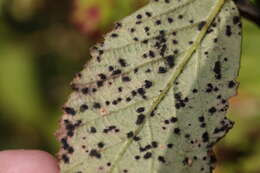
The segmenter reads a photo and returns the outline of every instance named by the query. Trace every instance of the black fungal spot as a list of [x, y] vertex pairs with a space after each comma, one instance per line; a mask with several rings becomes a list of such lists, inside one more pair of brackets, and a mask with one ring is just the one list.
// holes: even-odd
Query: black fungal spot
[[131, 131], [127, 133], [127, 138], [132, 138], [134, 135], [135, 134]]
[[178, 41], [177, 40], [172, 40], [173, 44], [176, 44], [174, 45], [178, 44]]
[[205, 26], [206, 22], [207, 21], [201, 21], [198, 26], [198, 29], [199, 31]]
[[131, 95], [134, 96], [138, 95], [137, 94], [137, 93], [134, 89], [132, 92], [131, 90]]
[[71, 137], [74, 135], [74, 131], [76, 126], [73, 124], [69, 122], [65, 122], [65, 127], [67, 131], [67, 135]]
[[208, 142], [209, 140], [209, 136], [208, 132], [204, 132], [206, 133], [203, 133], [202, 137], [203, 141], [204, 142]]
[[122, 27], [122, 24], [118, 22], [116, 23], [115, 24], [115, 29], [118, 29]]
[[130, 102], [131, 100], [130, 96], [129, 98], [128, 96], [126, 99], [127, 102]]
[[142, 88], [138, 88], [137, 90], [138, 94], [143, 95], [145, 94], [145, 90]]
[[217, 111], [215, 107], [211, 107], [208, 111], [209, 113], [213, 114]]
[[179, 15], [178, 17], [179, 19], [183, 19], [183, 15]]
[[168, 149], [169, 148], [172, 148], [173, 146], [173, 144], [169, 143], [171, 144], [167, 144]]
[[143, 123], [145, 119], [145, 115], [143, 114], [139, 114], [141, 115], [138, 115], [136, 122], [137, 125], [139, 125]]
[[112, 72], [112, 75], [116, 75], [121, 74], [122, 71], [119, 69], [115, 70]]
[[207, 84], [206, 92], [209, 93], [213, 91], [213, 89], [214, 89], [212, 84], [210, 83]]
[[97, 85], [98, 87], [102, 87], [104, 82], [102, 81], [97, 81]]
[[107, 106], [110, 105], [110, 101], [106, 101], [105, 103]]
[[143, 44], [147, 44], [148, 42], [148, 40], [143, 40], [142, 42]]
[[153, 148], [157, 148], [158, 146], [158, 142], [154, 141], [153, 140], [151, 144]]
[[135, 141], [140, 141], [142, 139], [140, 137], [136, 136], [134, 136], [133, 139]]
[[178, 128], [174, 128], [174, 133], [178, 135], [180, 134], [180, 129]]
[[80, 106], [80, 112], [84, 112], [88, 109], [88, 105], [84, 104]]
[[[165, 31], [164, 30], [160, 30], [159, 32], [161, 36], [164, 36], [165, 35]], [[164, 40], [164, 42], [165, 42], [165, 41]]]
[[131, 33], [135, 32], [135, 28], [131, 28], [130, 31]]
[[155, 23], [157, 24], [155, 25], [160, 25], [161, 24], [161, 20], [157, 20]]
[[175, 63], [174, 60], [174, 56], [172, 55], [168, 56], [166, 58], [167, 63], [170, 68], [174, 67]]
[[151, 117], [155, 116], [155, 111], [152, 111], [150, 114]]
[[197, 89], [193, 89], [192, 92], [194, 93], [198, 93], [198, 90]]
[[230, 37], [232, 35], [231, 26], [229, 25], [226, 26], [226, 31], [225, 32], [228, 37]]
[[142, 19], [142, 15], [140, 14], [139, 14], [135, 17], [138, 19]]
[[152, 153], [151, 152], [147, 152], [143, 157], [145, 158], [143, 159], [148, 159], [152, 157]]
[[141, 113], [145, 111], [145, 108], [144, 107], [141, 107], [137, 108], [136, 112], [139, 113]]
[[152, 58], [156, 57], [155, 56], [155, 53], [154, 52], [150, 50], [149, 52], [149, 56]]
[[170, 119], [171, 123], [174, 123], [178, 121], [179, 120], [175, 117], [173, 117]]
[[112, 32], [111, 37], [116, 38], [114, 37], [118, 37], [118, 34], [114, 33], [113, 34]]
[[145, 32], [147, 32], [151, 29], [147, 26], [144, 28]]
[[176, 109], [181, 109], [179, 108], [184, 107], [187, 105], [184, 103], [188, 102], [189, 99], [187, 97], [183, 99], [182, 100], [182, 95], [179, 91], [179, 93], [175, 93], [174, 96], [176, 100], [176, 104], [175, 105]]
[[108, 68], [108, 72], [109, 70], [110, 72], [114, 70], [114, 67], [113, 66], [109, 66]]
[[221, 63], [222, 62], [219, 61], [215, 62], [215, 63], [213, 71], [215, 72], [215, 78], [217, 79], [221, 79]]
[[108, 129], [104, 129], [103, 132], [104, 133], [108, 133], [110, 131]]
[[100, 142], [97, 144], [99, 148], [102, 148], [106, 145], [102, 142]]
[[122, 87], [118, 87], [118, 92], [122, 92], [123, 90], [123, 88]]
[[100, 56], [97, 56], [96, 58], [98, 62], [101, 62], [101, 60]]
[[166, 162], [164, 157], [162, 156], [158, 156], [158, 160], [163, 163], [165, 163]]
[[161, 66], [160, 68], [159, 66], [158, 73], [166, 73], [167, 71], [167, 69], [166, 68]]
[[62, 157], [63, 162], [67, 164], [68, 162], [69, 164], [69, 158], [66, 154], [62, 154], [61, 159]]
[[140, 156], [136, 155], [135, 158], [135, 160], [139, 160], [140, 158]]
[[96, 133], [97, 131], [95, 127], [90, 127], [90, 133]]
[[204, 122], [205, 120], [204, 116], [201, 116], [198, 118], [199, 122]]
[[106, 78], [106, 75], [101, 73], [102, 74], [98, 74], [98, 76], [99, 76], [101, 80], [106, 80], [107, 76]]
[[101, 107], [100, 103], [97, 103], [97, 102], [93, 104], [93, 108], [98, 109], [102, 108]]
[[122, 67], [126, 67], [127, 65], [126, 61], [123, 59], [119, 59], [118, 62]]
[[63, 109], [67, 115], [68, 114], [73, 116], [77, 113], [76, 112], [73, 108], [69, 107], [64, 107]]
[[142, 23], [142, 21], [137, 21], [136, 24], [138, 25]]
[[92, 149], [89, 154], [92, 158], [93, 157], [100, 159], [101, 157], [100, 151], [99, 153], [96, 149]]
[[148, 68], [145, 72], [148, 73], [152, 72], [150, 71], [152, 70]]
[[173, 21], [173, 19], [169, 17], [167, 20], [168, 20], [168, 23], [172, 23]]
[[229, 81], [228, 86], [230, 88], [232, 88], [237, 84], [233, 81]]
[[145, 13], [147, 17], [151, 17], [152, 15], [153, 14], [149, 12], [145, 12]]
[[165, 120], [164, 122], [165, 124], [169, 124], [171, 122], [169, 120]]
[[145, 80], [144, 88], [145, 87], [147, 89], [151, 87], [152, 87], [153, 84], [154, 83], [148, 80]]
[[184, 165], [188, 165], [189, 161], [189, 158], [187, 157], [185, 158], [184, 159], [182, 162]]
[[126, 76], [124, 76], [123, 78], [122, 76], [122, 81], [125, 82], [130, 82], [131, 81], [130, 77]]
[[62, 138], [60, 142], [62, 143], [62, 148], [66, 150], [70, 147], [68, 143], [67, 142], [67, 138]]
[[[99, 55], [101, 55], [105, 52], [103, 50], [99, 50]], [[115, 35], [117, 35], [116, 33]], [[112, 35], [113, 35], [113, 34], [112, 33]]]
[[113, 100], [112, 103], [113, 105], [117, 105], [118, 103], [118, 101], [117, 100]]
[[133, 38], [134, 41], [138, 41], [139, 39], [136, 37]]

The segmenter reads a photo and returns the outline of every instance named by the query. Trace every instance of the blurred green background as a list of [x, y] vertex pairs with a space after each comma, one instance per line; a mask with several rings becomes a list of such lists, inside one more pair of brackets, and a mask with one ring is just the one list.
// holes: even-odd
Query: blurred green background
[[[70, 92], [69, 84], [76, 72], [80, 71], [85, 63], [89, 58], [88, 48], [101, 39], [103, 34], [110, 29], [115, 21], [129, 14], [146, 3], [146, 0], [64, 0], [60, 1], [46, 0], [0, 0], [0, 150], [6, 149], [29, 148], [46, 150], [54, 155], [58, 149], [58, 144], [53, 134], [57, 128], [58, 121], [62, 113], [60, 108], [67, 98]], [[241, 83], [237, 97], [231, 99], [231, 108], [228, 116], [237, 123], [226, 137], [217, 145], [216, 150], [220, 164], [215, 172], [220, 173], [260, 173], [260, 67], [260, 28], [248, 21], [243, 20], [243, 46], [242, 65], [239, 79]], [[260, 4], [257, 0], [255, 4]]]

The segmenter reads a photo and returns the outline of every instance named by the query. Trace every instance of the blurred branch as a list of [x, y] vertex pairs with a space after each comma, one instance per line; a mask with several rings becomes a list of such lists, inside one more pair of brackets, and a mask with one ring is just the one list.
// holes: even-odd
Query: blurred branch
[[253, 3], [248, 0], [235, 0], [235, 2], [237, 5], [242, 16], [253, 22], [259, 26], [260, 26], [260, 9], [257, 8]]

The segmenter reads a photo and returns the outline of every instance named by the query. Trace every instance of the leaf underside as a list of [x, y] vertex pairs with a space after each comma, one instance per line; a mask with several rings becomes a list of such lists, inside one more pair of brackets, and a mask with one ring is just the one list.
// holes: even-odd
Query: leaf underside
[[92, 58], [72, 82], [73, 92], [64, 107], [64, 114], [61, 121], [61, 127], [57, 133], [62, 146], [59, 153], [61, 173], [205, 173], [209, 173], [213, 171], [215, 159], [212, 146], [226, 134], [234, 123], [225, 117], [228, 107], [228, 99], [236, 94], [237, 83], [234, 79], [237, 77], [240, 64], [241, 26], [238, 11], [232, 0], [153, 0], [144, 7], [117, 23], [115, 29], [106, 35], [104, 42], [93, 47], [91, 52]]

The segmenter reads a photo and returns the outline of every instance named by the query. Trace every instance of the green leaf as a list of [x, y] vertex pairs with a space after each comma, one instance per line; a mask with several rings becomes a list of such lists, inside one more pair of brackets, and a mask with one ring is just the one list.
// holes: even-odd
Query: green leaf
[[59, 153], [61, 173], [184, 173], [211, 172], [214, 166], [215, 159], [212, 150], [212, 146], [227, 133], [234, 123], [225, 117], [228, 106], [228, 99], [236, 93], [237, 83], [235, 79], [238, 74], [240, 60], [241, 26], [238, 11], [232, 0], [225, 0], [153, 0], [146, 6], [116, 24], [116, 28], [105, 36], [105, 41], [93, 47], [91, 54], [93, 58], [77, 76], [72, 84], [74, 90], [64, 108], [65, 114], [61, 121], [61, 127], [58, 134], [62, 147]]

